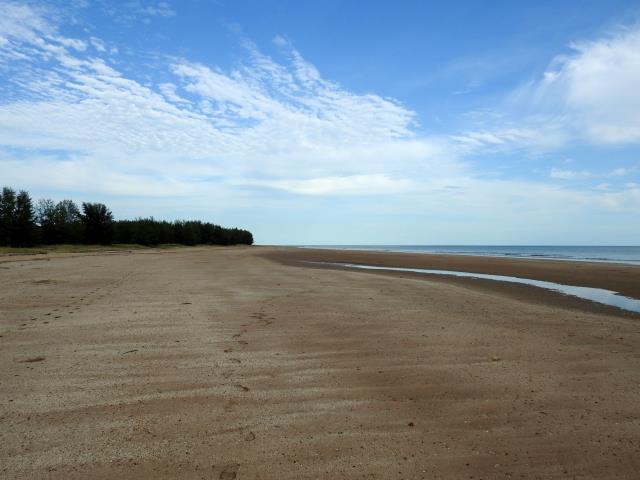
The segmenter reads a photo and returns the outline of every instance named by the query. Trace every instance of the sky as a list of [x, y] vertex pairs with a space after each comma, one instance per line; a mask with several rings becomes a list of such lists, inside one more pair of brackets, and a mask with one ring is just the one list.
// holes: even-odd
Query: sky
[[446, 2], [182, 0], [178, 1], [0, 0], [0, 184], [30, 191], [31, 197], [104, 202], [118, 218], [196, 219], [249, 229], [258, 244], [403, 244], [640, 245], [640, 3], [625, 1]]

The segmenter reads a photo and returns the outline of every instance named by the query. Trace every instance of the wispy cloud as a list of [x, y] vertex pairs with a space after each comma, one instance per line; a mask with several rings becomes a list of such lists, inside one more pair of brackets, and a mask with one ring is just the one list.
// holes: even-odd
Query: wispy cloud
[[572, 44], [573, 53], [568, 56], [556, 58], [542, 80], [534, 89], [534, 97], [537, 102], [546, 106], [559, 101], [570, 115], [571, 120], [578, 128], [578, 134], [583, 133], [592, 143], [640, 143], [640, 97], [634, 93], [640, 83], [640, 28], [628, 28], [594, 41]]
[[326, 177], [298, 180], [255, 181], [243, 182], [244, 185], [252, 185], [272, 188], [305, 195], [347, 195], [370, 196], [401, 194], [416, 190], [417, 186], [413, 181], [405, 179], [394, 179], [384, 174], [375, 174], [373, 175], [359, 175]]
[[587, 170], [574, 170], [552, 167], [549, 176], [555, 179], [569, 180], [595, 178], [620, 177], [625, 177], [639, 170], [637, 167], [627, 167], [629, 168], [621, 167], [603, 172], [595, 172]]
[[550, 172], [550, 177], [556, 179], [561, 179], [565, 180], [569, 179], [586, 178], [592, 177], [594, 175], [590, 171], [584, 170], [579, 171], [563, 169], [560, 169], [553, 167]]
[[149, 23], [155, 18], [164, 19], [176, 16], [176, 12], [169, 2], [164, 1], [142, 0], [129, 0], [115, 5], [111, 2], [107, 1], [101, 1], [102, 7], [108, 15], [121, 24], [131, 25], [137, 22]]
[[[4, 16], [14, 20], [0, 32], [12, 42], [4, 50], [8, 66], [24, 73], [13, 80], [13, 92], [19, 92], [18, 99], [0, 104], [0, 143], [15, 148], [47, 148], [75, 152], [76, 162], [100, 158], [129, 171], [152, 171], [172, 178], [197, 175], [223, 175], [236, 184], [239, 177], [250, 183], [253, 176], [274, 181], [273, 185], [294, 185], [292, 178], [310, 185], [318, 185], [328, 178], [371, 179], [379, 192], [385, 185], [378, 181], [400, 162], [415, 168], [433, 164], [442, 152], [437, 142], [416, 139], [411, 127], [416, 114], [394, 100], [371, 94], [355, 94], [326, 79], [290, 45], [284, 46], [286, 63], [278, 63], [261, 53], [254, 44], [246, 42], [248, 61], [234, 69], [227, 71], [175, 58], [167, 67], [167, 73], [174, 75], [173, 82], [162, 82], [154, 88], [124, 76], [105, 55], [109, 47], [95, 36], [88, 40], [95, 48], [90, 52], [80, 46], [79, 40], [64, 38], [37, 11], [12, 6]], [[443, 165], [458, 168], [453, 159], [440, 160]], [[307, 192], [315, 189], [291, 187], [290, 191]], [[359, 176], [364, 169], [369, 175]]]
[[454, 138], [460, 141], [480, 147], [494, 147], [499, 146], [536, 148], [548, 151], [575, 142], [586, 142], [596, 145], [631, 145], [640, 143], [640, 97], [634, 93], [640, 83], [640, 26], [619, 28], [607, 35], [594, 40], [570, 44], [568, 52], [554, 57], [541, 77], [523, 84], [511, 92], [503, 103], [494, 106], [493, 110], [471, 118], [477, 126]]

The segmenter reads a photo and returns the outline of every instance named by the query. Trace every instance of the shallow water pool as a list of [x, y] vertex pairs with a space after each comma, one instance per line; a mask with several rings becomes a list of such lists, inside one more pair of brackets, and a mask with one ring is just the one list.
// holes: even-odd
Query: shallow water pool
[[343, 263], [327, 263], [325, 264], [368, 270], [377, 270], [407, 272], [481, 279], [513, 283], [524, 284], [559, 292], [566, 295], [572, 296], [615, 307], [625, 310], [640, 313], [640, 300], [630, 297], [623, 296], [616, 292], [604, 289], [588, 287], [565, 285], [553, 282], [509, 276], [456, 271], [413, 268], [392, 267], [388, 267]]

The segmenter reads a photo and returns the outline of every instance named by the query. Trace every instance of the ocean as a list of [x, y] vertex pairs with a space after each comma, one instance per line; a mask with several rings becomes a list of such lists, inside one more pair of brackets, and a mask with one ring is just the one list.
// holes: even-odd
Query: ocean
[[474, 245], [461, 246], [457, 245], [298, 245], [304, 248], [318, 248], [379, 251], [421, 253], [446, 254], [537, 259], [563, 260], [620, 263], [640, 265], [640, 246], [508, 246]]

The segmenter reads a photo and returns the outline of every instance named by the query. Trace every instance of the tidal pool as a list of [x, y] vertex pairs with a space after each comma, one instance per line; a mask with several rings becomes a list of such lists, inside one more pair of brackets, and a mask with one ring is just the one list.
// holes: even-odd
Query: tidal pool
[[444, 270], [423, 269], [417, 268], [387, 267], [345, 263], [328, 263], [329, 265], [368, 270], [378, 270], [419, 273], [437, 275], [442, 275], [480, 279], [529, 285], [554, 291], [567, 295], [576, 297], [634, 312], [640, 312], [640, 300], [630, 297], [623, 296], [616, 292], [604, 289], [560, 284], [553, 282], [509, 276]]

